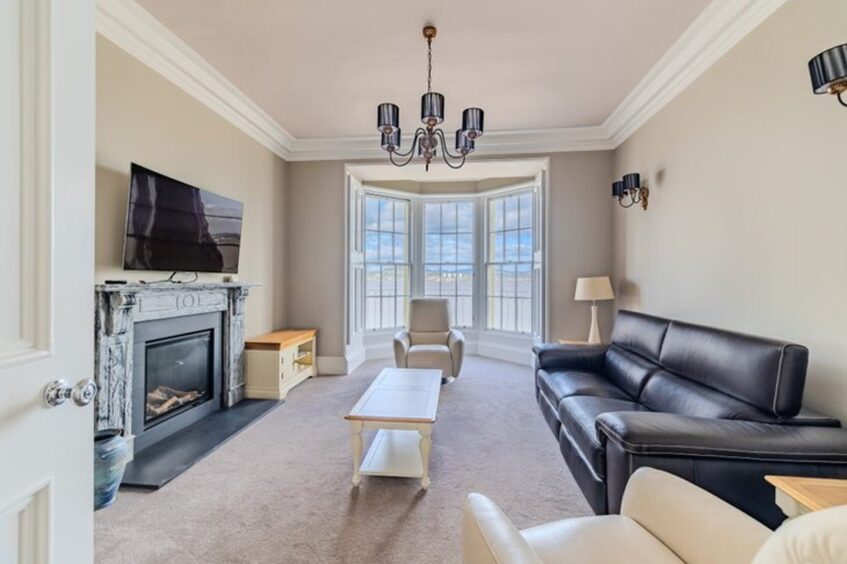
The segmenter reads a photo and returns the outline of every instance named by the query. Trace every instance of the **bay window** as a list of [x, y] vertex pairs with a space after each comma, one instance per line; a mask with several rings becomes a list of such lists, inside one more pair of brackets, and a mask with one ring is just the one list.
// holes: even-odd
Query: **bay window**
[[466, 328], [473, 326], [473, 317], [474, 239], [475, 214], [473, 201], [447, 201], [435, 202], [425, 201], [423, 205], [424, 227], [423, 263], [424, 271], [424, 288], [423, 295], [427, 297], [443, 297], [447, 299], [454, 326]]
[[397, 328], [405, 325], [407, 304], [411, 294], [410, 273], [411, 269], [409, 247], [409, 200], [368, 194], [365, 198], [364, 207], [364, 224], [365, 230], [364, 247], [365, 290], [366, 298], [365, 320], [367, 329], [371, 330]]

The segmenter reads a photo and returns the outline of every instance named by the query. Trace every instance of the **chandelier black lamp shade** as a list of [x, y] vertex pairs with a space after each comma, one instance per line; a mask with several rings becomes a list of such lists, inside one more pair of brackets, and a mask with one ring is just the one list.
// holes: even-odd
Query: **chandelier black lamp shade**
[[819, 54], [809, 61], [809, 70], [813, 89], [815, 94], [831, 94], [836, 95], [842, 105], [847, 106], [847, 102], [842, 96], [847, 90], [847, 43], [833, 48]]
[[639, 173], [630, 173], [623, 176], [622, 180], [615, 181], [612, 185], [612, 195], [618, 202], [621, 207], [628, 208], [640, 203], [643, 210], [646, 210], [648, 206], [649, 190], [646, 186], [642, 186]]
[[381, 147], [389, 153], [389, 160], [396, 166], [406, 166], [417, 156], [423, 158], [428, 172], [432, 159], [439, 154], [447, 165], [455, 169], [462, 167], [468, 154], [475, 150], [475, 140], [484, 134], [484, 113], [482, 109], [474, 107], [465, 109], [462, 115], [462, 128], [455, 132], [455, 154], [450, 152], [444, 131], [438, 127], [445, 120], [445, 96], [431, 89], [432, 77], [432, 41], [436, 35], [436, 27], [426, 26], [422, 31], [427, 42], [428, 56], [427, 92], [421, 96], [421, 121], [424, 127], [418, 127], [413, 136], [411, 145], [406, 152], [400, 152], [401, 136], [399, 120], [399, 107], [391, 103], [381, 103], [377, 109], [377, 123], [381, 136]]
[[378, 106], [377, 111], [378, 130], [384, 135], [389, 135], [399, 130], [399, 108], [397, 105], [390, 103], [383, 103]]

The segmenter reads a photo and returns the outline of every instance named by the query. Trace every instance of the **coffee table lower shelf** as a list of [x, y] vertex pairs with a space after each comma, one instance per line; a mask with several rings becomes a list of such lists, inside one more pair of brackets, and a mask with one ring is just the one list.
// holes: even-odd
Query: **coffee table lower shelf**
[[377, 433], [360, 467], [360, 475], [396, 477], [421, 478], [423, 474], [423, 468], [420, 456], [420, 435], [418, 431], [412, 430], [395, 430], [381, 429]]

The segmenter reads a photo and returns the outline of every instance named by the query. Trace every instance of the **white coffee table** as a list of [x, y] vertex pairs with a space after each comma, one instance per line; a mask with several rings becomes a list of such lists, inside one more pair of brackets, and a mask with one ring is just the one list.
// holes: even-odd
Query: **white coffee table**
[[[345, 418], [350, 424], [353, 461], [353, 485], [358, 487], [362, 475], [421, 478], [421, 488], [426, 489], [430, 486], [429, 469], [432, 430], [436, 419], [442, 376], [441, 370], [385, 368], [377, 377]], [[376, 429], [378, 432], [363, 461], [362, 456], [363, 445], [362, 431]]]

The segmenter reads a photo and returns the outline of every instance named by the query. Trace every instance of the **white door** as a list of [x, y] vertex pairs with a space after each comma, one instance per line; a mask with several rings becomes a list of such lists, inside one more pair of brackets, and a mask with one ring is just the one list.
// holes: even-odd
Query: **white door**
[[93, 415], [91, 406], [79, 407], [71, 400], [49, 409], [43, 401], [44, 388], [52, 381], [63, 377], [74, 384], [93, 375], [93, 298], [95, 37], [93, 0], [0, 0], [0, 273], [0, 563], [87, 563], [93, 560]]

